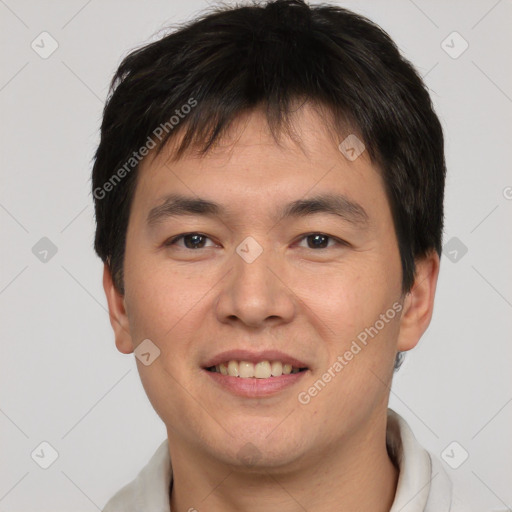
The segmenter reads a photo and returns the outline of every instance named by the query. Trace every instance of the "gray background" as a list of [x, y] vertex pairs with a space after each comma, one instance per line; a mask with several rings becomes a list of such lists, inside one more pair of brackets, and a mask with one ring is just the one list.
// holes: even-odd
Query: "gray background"
[[[133, 355], [121, 355], [115, 348], [101, 282], [102, 264], [92, 251], [94, 222], [89, 177], [108, 83], [121, 58], [133, 47], [156, 38], [155, 33], [170, 24], [188, 19], [208, 5], [203, 1], [46, 1], [0, 0], [1, 75], [0, 80], [2, 183], [0, 194], [0, 220], [2, 232], [0, 289], [1, 325], [0, 384], [0, 511], [94, 511], [138, 472], [166, 435], [164, 425], [150, 406], [139, 380]], [[352, 1], [339, 3], [371, 18], [387, 30], [425, 78], [446, 133], [448, 167], [445, 244], [433, 323], [417, 348], [409, 354], [392, 387], [391, 406], [406, 418], [421, 443], [446, 462], [442, 462], [462, 495], [483, 511], [512, 508], [512, 402], [510, 333], [512, 325], [512, 232], [510, 225], [512, 206], [511, 140], [512, 112], [512, 73], [510, 68], [512, 0], [449, 1], [403, 0], [391, 2]], [[39, 36], [45, 30], [57, 41], [58, 49], [45, 60], [30, 46], [33, 42], [48, 51], [52, 42]], [[39, 444], [46, 440], [60, 455], [47, 470], [38, 465], [50, 462], [50, 449]], [[457, 31], [470, 46], [455, 59], [465, 43], [451, 32]], [[458, 469], [451, 468], [463, 459], [465, 451], [470, 455]]]

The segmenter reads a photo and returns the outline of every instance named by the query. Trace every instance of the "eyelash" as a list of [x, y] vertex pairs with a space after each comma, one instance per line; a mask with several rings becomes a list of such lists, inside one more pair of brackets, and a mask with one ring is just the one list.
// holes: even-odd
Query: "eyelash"
[[[337, 244], [343, 246], [349, 246], [350, 244], [339, 238], [320, 232], [313, 232], [302, 235], [299, 241], [306, 239], [311, 236], [319, 235], [333, 241]], [[208, 236], [202, 233], [198, 232], [191, 232], [187, 233], [184, 233], [171, 238], [164, 242], [164, 246], [169, 247], [176, 244], [176, 242], [183, 239], [188, 236], [197, 235], [207, 238], [211, 240]], [[181, 248], [192, 251], [196, 251], [203, 248], [191, 249], [185, 247]], [[315, 250], [327, 249], [331, 247], [328, 247], [316, 249], [307, 247], [308, 249]]]

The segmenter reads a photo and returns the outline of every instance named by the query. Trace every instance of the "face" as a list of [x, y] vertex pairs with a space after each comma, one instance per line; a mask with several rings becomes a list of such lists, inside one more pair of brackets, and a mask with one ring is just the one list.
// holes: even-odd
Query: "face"
[[165, 149], [158, 158], [143, 161], [129, 219], [124, 267], [125, 293], [115, 314], [124, 328], [115, 327], [117, 348], [130, 354], [143, 340], [149, 339], [152, 355], [156, 345], [160, 353], [148, 366], [137, 360], [140, 376], [150, 401], [167, 427], [171, 451], [180, 447], [228, 464], [244, 464], [249, 456], [254, 465], [289, 466], [323, 455], [344, 440], [364, 436], [386, 409], [396, 349], [407, 350], [420, 336], [403, 322], [408, 304], [401, 295], [401, 264], [390, 208], [379, 171], [373, 167], [365, 150], [356, 160], [345, 158], [315, 112], [307, 106], [296, 113], [294, 124], [301, 136], [301, 146], [284, 137], [279, 147], [270, 135], [263, 114], [257, 111], [238, 119], [220, 145], [203, 158], [190, 154], [173, 163]]

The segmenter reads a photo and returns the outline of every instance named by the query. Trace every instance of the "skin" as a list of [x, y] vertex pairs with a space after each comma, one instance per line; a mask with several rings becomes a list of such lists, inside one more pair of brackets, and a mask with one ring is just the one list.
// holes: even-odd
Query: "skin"
[[[157, 158], [149, 157], [142, 162], [128, 227], [125, 260], [125, 296], [118, 294], [106, 264], [103, 281], [118, 350], [128, 355], [147, 337], [162, 351], [149, 367], [137, 360], [141, 381], [153, 406], [166, 425], [173, 468], [172, 512], [200, 510], [217, 511], [389, 511], [395, 496], [398, 473], [388, 455], [385, 442], [387, 407], [396, 351], [412, 350], [430, 322], [440, 262], [435, 251], [417, 262], [416, 282], [409, 294], [401, 294], [402, 275], [399, 252], [390, 209], [379, 170], [372, 165], [366, 151], [353, 162], [345, 158], [336, 145], [345, 137], [332, 138], [317, 110], [306, 104], [295, 113], [294, 122], [303, 150], [284, 135], [280, 146], [272, 139], [263, 114], [257, 110], [239, 117], [215, 149], [202, 158], [191, 152], [171, 164], [172, 145]], [[221, 351], [240, 348], [253, 350], [278, 349], [307, 363], [309, 369], [298, 384], [274, 396], [258, 399], [237, 397], [216, 385], [200, 365]], [[284, 203], [323, 193], [342, 193], [363, 206], [369, 218], [366, 228], [356, 225], [327, 212], [276, 222], [275, 213]], [[220, 218], [197, 215], [168, 218], [150, 230], [146, 224], [147, 213], [171, 192], [211, 200], [226, 206], [229, 212]], [[305, 406], [296, 397], [315, 383], [363, 331], [397, 302], [404, 308]], [[263, 247], [263, 253], [249, 265], [234, 250], [249, 235]], [[183, 239], [166, 248], [165, 241], [190, 231], [208, 235], [200, 249], [187, 249]], [[330, 239], [328, 248], [317, 248], [304, 236], [319, 232], [348, 242], [347, 246]], [[249, 445], [255, 454], [250, 464], [242, 455]]]

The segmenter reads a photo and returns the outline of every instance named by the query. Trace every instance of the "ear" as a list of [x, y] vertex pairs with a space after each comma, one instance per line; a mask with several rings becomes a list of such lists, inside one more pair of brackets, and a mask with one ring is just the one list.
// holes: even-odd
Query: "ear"
[[130, 333], [128, 317], [126, 311], [126, 306], [124, 296], [120, 294], [114, 285], [111, 273], [107, 264], [105, 262], [103, 276], [103, 286], [106, 296], [108, 304], [110, 320], [115, 336], [115, 343], [118, 350], [125, 354], [132, 353], [134, 349]]
[[427, 256], [416, 260], [416, 270], [414, 283], [411, 289], [407, 294], [404, 301], [402, 314], [400, 322], [400, 332], [398, 338], [397, 351], [408, 351], [415, 347], [426, 330], [429, 325], [432, 318], [434, 299], [439, 272], [440, 263], [439, 256], [434, 249]]

